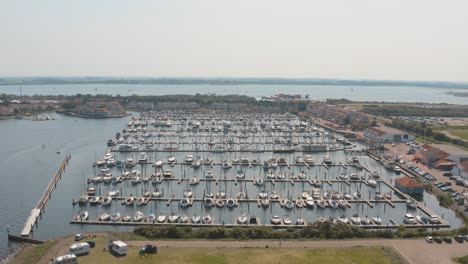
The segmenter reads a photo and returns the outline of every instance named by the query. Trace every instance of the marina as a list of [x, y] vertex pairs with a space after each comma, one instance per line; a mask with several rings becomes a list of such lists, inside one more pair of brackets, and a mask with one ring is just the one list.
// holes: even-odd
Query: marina
[[[73, 199], [74, 214], [70, 220], [70, 224], [111, 225], [135, 226], [143, 225], [222, 226], [253, 225], [281, 227], [294, 226], [298, 227], [324, 221], [348, 223], [368, 228], [394, 228], [401, 224], [408, 227], [443, 228], [450, 227], [450, 223], [395, 187], [392, 181], [405, 174], [385, 168], [380, 158], [369, 157], [365, 142], [351, 141], [336, 133], [318, 126], [309, 120], [305, 120], [289, 114], [246, 114], [218, 112], [209, 113], [169, 111], [156, 112], [146, 112], [132, 118], [124, 129], [116, 133], [114, 139], [109, 139], [104, 155], [92, 164], [93, 175], [83, 178], [82, 190]], [[415, 217], [415, 222], [407, 221], [408, 216]]]

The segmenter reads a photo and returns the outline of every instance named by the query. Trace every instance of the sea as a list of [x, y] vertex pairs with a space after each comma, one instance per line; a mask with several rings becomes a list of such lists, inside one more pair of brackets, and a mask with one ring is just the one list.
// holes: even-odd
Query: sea
[[[71, 154], [71, 160], [45, 208], [45, 213], [32, 234], [33, 238], [44, 240], [73, 233], [100, 230], [129, 230], [124, 227], [111, 227], [69, 224], [70, 218], [80, 210], [72, 205], [72, 199], [84, 191], [86, 187], [85, 180], [95, 172], [91, 164], [103, 155], [107, 147], [106, 142], [125, 127], [131, 116], [108, 119], [86, 119], [66, 116], [53, 113], [44, 113], [57, 119], [49, 121], [38, 121], [11, 119], [0, 121], [0, 169], [0, 242], [0, 262], [18, 245], [7, 241], [7, 232], [19, 235], [26, 220], [43, 193], [65, 156]], [[467, 104], [463, 98], [444, 94], [448, 90], [439, 88], [389, 87], [287, 86], [247, 85], [241, 86], [177, 85], [172, 86], [156, 85], [55, 85], [51, 86], [32, 85], [23, 87], [11, 86], [0, 86], [0, 93], [29, 95], [40, 94], [100, 94], [127, 95], [132, 94], [147, 95], [212, 93], [221, 94], [245, 94], [259, 98], [282, 93], [308, 95], [312, 99], [341, 98], [364, 101], [422, 101], [436, 103], [450, 103]], [[440, 207], [435, 197], [426, 193], [423, 198], [427, 206], [450, 222], [455, 229], [463, 224], [451, 210]]]
[[97, 94], [105, 94], [126, 96], [131, 95], [158, 95], [181, 94], [215, 94], [219, 95], [236, 94], [247, 95], [259, 99], [264, 96], [271, 96], [282, 93], [285, 94], [296, 94], [304, 96], [308, 95], [310, 100], [324, 100], [328, 98], [340, 99], [341, 98], [358, 101], [389, 102], [414, 102], [459, 104], [464, 105], [468, 104], [468, 100], [464, 97], [458, 97], [448, 93], [451, 92], [466, 92], [466, 89], [454, 89], [431, 87], [378, 86], [344, 86], [322, 85], [167, 85], [147, 84], [143, 85], [127, 84], [76, 84], [72, 85], [12, 85], [0, 86], [0, 93], [23, 95], [52, 95]]

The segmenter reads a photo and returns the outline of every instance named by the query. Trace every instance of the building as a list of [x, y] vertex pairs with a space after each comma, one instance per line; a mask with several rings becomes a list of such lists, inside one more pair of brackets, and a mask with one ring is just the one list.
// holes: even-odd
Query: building
[[381, 143], [392, 143], [407, 142], [415, 140], [415, 137], [412, 135], [397, 129], [390, 127], [384, 126], [381, 126], [377, 127], [370, 127], [364, 130], [364, 136], [376, 142]]
[[468, 151], [458, 148], [454, 146], [442, 144], [425, 144], [419, 147], [418, 152], [415, 157], [427, 166], [442, 170], [453, 171], [455, 175], [462, 175], [464, 170], [465, 170], [463, 164], [467, 164], [465, 163], [468, 162]]
[[423, 186], [418, 182], [415, 179], [405, 176], [395, 180], [395, 187], [397, 188], [404, 193], [412, 195], [413, 194], [423, 194], [424, 190]]

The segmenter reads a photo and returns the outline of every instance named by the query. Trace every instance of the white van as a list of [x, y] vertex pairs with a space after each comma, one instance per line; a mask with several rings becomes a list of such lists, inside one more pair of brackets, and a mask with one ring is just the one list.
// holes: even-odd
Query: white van
[[71, 254], [80, 255], [84, 255], [89, 253], [90, 249], [90, 245], [87, 243], [78, 243], [71, 245], [69, 251]]
[[120, 241], [113, 241], [110, 247], [111, 250], [119, 255], [126, 255], [128, 250], [128, 248], [127, 244], [119, 240]]
[[74, 254], [70, 254], [66, 255], [60, 256], [55, 259], [54, 258], [53, 264], [78, 264], [77, 256]]

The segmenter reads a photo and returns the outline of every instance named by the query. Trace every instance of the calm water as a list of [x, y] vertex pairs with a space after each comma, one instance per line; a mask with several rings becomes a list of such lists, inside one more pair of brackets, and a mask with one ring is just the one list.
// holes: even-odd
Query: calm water
[[[10, 225], [10, 233], [19, 234], [31, 210], [40, 198], [48, 183], [66, 154], [71, 153], [72, 158], [66, 171], [53, 194], [45, 209], [45, 214], [34, 231], [33, 238], [46, 239], [78, 232], [83, 232], [106, 229], [111, 230], [124, 230], [123, 227], [79, 225], [69, 225], [69, 219], [80, 210], [78, 206], [72, 207], [72, 198], [77, 196], [86, 188], [85, 179], [95, 174], [91, 164], [105, 152], [107, 139], [114, 137], [115, 133], [123, 129], [129, 118], [96, 120], [92, 119], [80, 119], [54, 114], [59, 120], [53, 121], [36, 122], [25, 120], [0, 120], [0, 129], [2, 133], [0, 139], [0, 165], [2, 169], [0, 191], [0, 256], [7, 254], [10, 249], [6, 235], [6, 225]], [[381, 215], [383, 219], [390, 216], [396, 220], [401, 218], [406, 208], [402, 208], [397, 212], [383, 205], [372, 208], [354, 206], [346, 211], [347, 216], [357, 212], [362, 216]], [[176, 213], [191, 215], [193, 213], [203, 214], [205, 209], [200, 206], [189, 208], [179, 212], [178, 202], [168, 206], [156, 203], [155, 208], [147, 206], [141, 210], [147, 213], [154, 210], [157, 215], [163, 211], [167, 214]], [[232, 221], [243, 212], [250, 211], [246, 204], [233, 210], [212, 208], [210, 213], [218, 223], [223, 218], [227, 221]], [[438, 207], [435, 197], [425, 194], [427, 206], [446, 219], [455, 227], [461, 226], [461, 221], [456, 219], [452, 211]], [[268, 222], [271, 215], [276, 214], [284, 216], [286, 212], [275, 203], [267, 210], [250, 207], [262, 222]], [[211, 189], [212, 193], [222, 189], [230, 196], [241, 190], [239, 185], [216, 186], [213, 182]], [[315, 208], [310, 211], [304, 209], [300, 212], [290, 212], [291, 215], [301, 215], [309, 221], [317, 216], [318, 212]], [[171, 192], [180, 195], [184, 186], [170, 187], [167, 182], [157, 188], [165, 188], [165, 192]], [[89, 207], [90, 219], [95, 219], [102, 210], [101, 205], [93, 208]], [[382, 167], [366, 157], [361, 157], [361, 162], [377, 168], [384, 174]], [[311, 187], [297, 184], [289, 191], [296, 196], [303, 190]], [[232, 159], [234, 154], [218, 154], [212, 155], [215, 160]], [[199, 198], [207, 186], [200, 184], [192, 188]], [[122, 213], [133, 213], [135, 208], [123, 208], [114, 202], [113, 208], [120, 209]], [[356, 186], [344, 186], [333, 186], [340, 191], [353, 191]], [[342, 214], [338, 211], [326, 210], [323, 216], [338, 216]], [[323, 168], [313, 167], [306, 173], [319, 174]], [[258, 191], [258, 187], [248, 186], [250, 196]], [[279, 190], [285, 187], [277, 183], [275, 187], [270, 186], [266, 188]], [[144, 187], [140, 186], [131, 192], [139, 195]], [[165, 159], [169, 153], [158, 153], [158, 158]], [[332, 157], [336, 160], [345, 158], [338, 153]], [[181, 176], [182, 170], [175, 167], [173, 171]], [[260, 175], [262, 171], [252, 169], [251, 173]], [[398, 176], [390, 173], [386, 176], [392, 179]], [[267, 158], [269, 154], [265, 153], [260, 159]], [[197, 173], [201, 176], [204, 171], [200, 169]], [[317, 154], [316, 160], [319, 160], [322, 154]], [[382, 193], [387, 190], [382, 185]], [[331, 188], [324, 184], [324, 189]], [[285, 190], [280, 195], [287, 195]], [[177, 158], [183, 158], [181, 153]], [[231, 174], [236, 172], [231, 168]], [[43, 143], [46, 147], [42, 148]]]
[[[466, 98], [453, 96], [445, 93], [450, 90], [445, 88], [410, 87], [370, 86], [359, 87], [355, 86], [287, 85], [172, 85], [121, 85], [111, 84], [107, 85], [95, 84], [79, 85], [36, 85], [14, 86], [0, 86], [0, 93], [31, 95], [37, 94], [48, 95], [73, 95], [78, 93], [85, 94], [103, 94], [120, 95], [124, 96], [133, 94], [142, 95], [194, 94], [198, 93], [202, 94], [211, 93], [215, 93], [220, 95], [233, 94], [242, 94], [258, 98], [265, 96], [270, 96], [281, 93], [309, 95], [310, 99], [321, 100], [329, 98], [343, 98], [360, 101], [416, 102], [437, 103], [464, 104], [468, 104]], [[459, 91], [466, 91], [466, 89], [450, 89], [454, 92]]]

